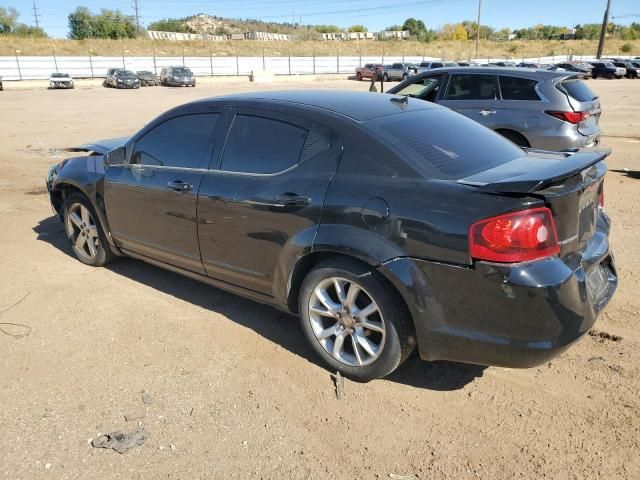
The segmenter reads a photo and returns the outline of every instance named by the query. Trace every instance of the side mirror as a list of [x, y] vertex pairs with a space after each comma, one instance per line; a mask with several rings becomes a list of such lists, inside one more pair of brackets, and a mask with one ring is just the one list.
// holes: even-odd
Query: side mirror
[[126, 160], [126, 147], [120, 147], [116, 149], [109, 152], [105, 154], [104, 159], [105, 165], [110, 166], [123, 165]]

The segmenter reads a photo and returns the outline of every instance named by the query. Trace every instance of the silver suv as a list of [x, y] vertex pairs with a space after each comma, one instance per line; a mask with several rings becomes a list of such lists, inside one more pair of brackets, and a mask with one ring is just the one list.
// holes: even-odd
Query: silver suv
[[597, 95], [573, 72], [501, 67], [459, 68], [442, 68], [412, 77], [386, 92], [438, 103], [452, 109], [496, 131], [520, 146], [554, 150], [572, 149], [598, 145], [601, 132], [599, 127], [600, 105]]

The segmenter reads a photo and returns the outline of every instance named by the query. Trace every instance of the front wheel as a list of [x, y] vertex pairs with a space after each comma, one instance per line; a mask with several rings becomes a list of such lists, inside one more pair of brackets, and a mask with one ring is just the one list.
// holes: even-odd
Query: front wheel
[[322, 262], [308, 274], [303, 283], [299, 299], [299, 311], [303, 330], [313, 349], [328, 366], [357, 381], [367, 381], [389, 375], [406, 359], [413, 349], [413, 343], [411, 337], [412, 327], [408, 312], [388, 285], [366, 266], [348, 259], [329, 259]]
[[103, 266], [116, 258], [109, 248], [104, 232], [97, 218], [98, 218], [89, 200], [82, 194], [76, 193], [71, 195], [65, 200], [64, 209], [64, 222], [66, 235], [70, 242], [73, 252], [80, 261], [90, 266]]
[[383, 76], [383, 81], [387, 82], [389, 81], [389, 77], [387, 73], [386, 72]]

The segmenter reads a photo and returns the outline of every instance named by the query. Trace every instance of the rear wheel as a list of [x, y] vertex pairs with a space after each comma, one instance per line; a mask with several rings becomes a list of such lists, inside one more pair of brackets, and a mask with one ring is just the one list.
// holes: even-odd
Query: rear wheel
[[517, 132], [510, 130], [496, 130], [496, 132], [500, 134], [515, 144], [521, 147], [525, 148], [529, 148], [530, 146], [529, 142], [524, 136]]
[[64, 205], [64, 217], [65, 231], [75, 255], [83, 263], [93, 266], [103, 266], [116, 258], [109, 248], [104, 232], [97, 218], [98, 218], [89, 200], [83, 194], [75, 193], [67, 198]]
[[361, 81], [362, 81], [363, 77], [361, 72], [357, 72], [356, 75], [356, 80]]
[[387, 82], [389, 81], [389, 77], [387, 73], [384, 73], [383, 76], [383, 81]]
[[306, 276], [300, 292], [299, 309], [302, 327], [313, 349], [328, 366], [355, 380], [366, 381], [386, 376], [395, 370], [408, 356], [414, 348], [410, 339], [412, 328], [408, 313], [391, 289], [369, 268], [355, 261], [337, 258], [323, 261]]

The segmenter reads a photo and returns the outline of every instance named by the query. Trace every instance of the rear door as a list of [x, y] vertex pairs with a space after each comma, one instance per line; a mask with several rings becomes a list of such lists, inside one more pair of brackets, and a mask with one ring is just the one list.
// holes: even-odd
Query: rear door
[[134, 143], [128, 164], [107, 168], [105, 183], [105, 200], [107, 216], [113, 238], [120, 247], [188, 270], [204, 273], [198, 243], [196, 217], [196, 203], [198, 190], [213, 147], [220, 112], [176, 116], [167, 120], [147, 132]]
[[287, 254], [286, 246], [300, 235], [313, 235], [321, 219], [322, 206], [329, 182], [336, 170], [341, 150], [341, 141], [331, 130], [306, 120], [282, 113], [250, 108], [239, 108], [234, 110], [225, 144], [214, 156], [210, 170], [203, 179], [198, 198], [199, 241], [204, 265], [209, 276], [271, 296], [273, 281], [281, 256]]
[[495, 116], [498, 112], [499, 102], [499, 87], [497, 75], [491, 74], [457, 73], [453, 73], [450, 77], [444, 97], [437, 102], [490, 128], [494, 128], [495, 122]]
[[522, 134], [528, 139], [534, 136], [542, 121], [543, 112], [542, 99], [537, 91], [538, 81], [513, 75], [498, 75], [502, 99], [496, 108], [493, 129], [507, 129], [516, 131]]
[[601, 108], [599, 98], [584, 81], [574, 77], [570, 77], [556, 82], [555, 87], [563, 93], [566, 97], [574, 111], [579, 112], [586, 112], [590, 115], [576, 126], [581, 134], [589, 137], [600, 133], [599, 120], [601, 113]]

